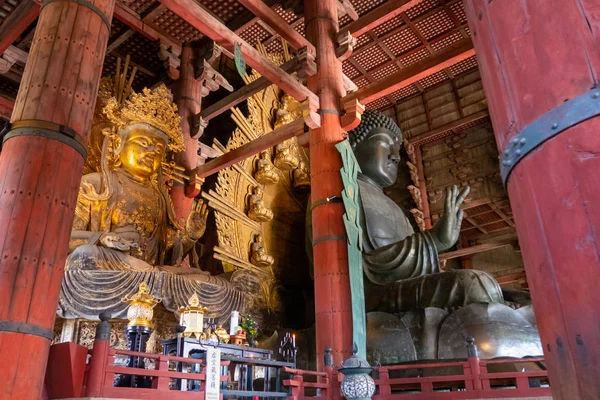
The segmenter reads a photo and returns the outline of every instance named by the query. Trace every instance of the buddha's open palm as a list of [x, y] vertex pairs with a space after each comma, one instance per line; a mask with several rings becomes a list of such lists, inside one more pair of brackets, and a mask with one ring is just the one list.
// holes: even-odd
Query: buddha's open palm
[[436, 247], [439, 252], [448, 250], [455, 244], [458, 239], [462, 222], [464, 215], [464, 211], [460, 209], [471, 188], [468, 185], [459, 191], [455, 184], [451, 189], [446, 189], [446, 195], [444, 211], [442, 216], [431, 230]]
[[189, 216], [186, 223], [186, 232], [188, 236], [194, 240], [200, 239], [204, 233], [206, 228], [208, 213], [208, 208], [206, 203], [202, 199], [194, 202]]

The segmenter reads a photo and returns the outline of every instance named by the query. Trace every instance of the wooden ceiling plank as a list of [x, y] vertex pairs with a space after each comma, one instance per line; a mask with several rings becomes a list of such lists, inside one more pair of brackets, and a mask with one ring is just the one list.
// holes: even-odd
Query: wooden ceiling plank
[[308, 98], [310, 102], [312, 110], [315, 111], [319, 106], [319, 99], [317, 95], [312, 92], [293, 77], [285, 72], [257, 50], [207, 12], [193, 0], [161, 0], [169, 9], [189, 23], [205, 35], [209, 37], [222, 46], [231, 50], [235, 42], [240, 45], [241, 51], [248, 65], [275, 84], [298, 101], [303, 101]]
[[517, 282], [526, 278], [525, 272], [521, 272], [515, 273], [495, 277], [496, 281], [501, 285]]
[[515, 240], [511, 238], [492, 242], [464, 248], [453, 251], [448, 252], [439, 254], [439, 260], [446, 260], [466, 256], [483, 252], [513, 244]]
[[0, 54], [3, 54], [8, 47], [35, 21], [39, 14], [40, 6], [32, 0], [23, 0], [9, 15], [4, 21], [0, 27]]
[[372, 11], [361, 17], [356, 21], [352, 22], [343, 28], [343, 30], [348, 31], [354, 36], [358, 37], [372, 29], [397, 16], [418, 4], [424, 0], [392, 0], [386, 2]]
[[468, 124], [479, 119], [489, 116], [488, 110], [483, 110], [475, 113], [441, 126], [429, 131], [408, 139], [409, 143], [415, 145], [419, 145], [421, 144], [430, 138], [442, 133], [456, 129]]
[[[200, 114], [203, 120], [207, 121], [226, 111], [260, 91], [265, 89], [271, 85], [270, 81], [264, 77], [260, 77], [242, 88], [211, 105], [202, 110]], [[301, 68], [301, 63], [295, 58], [280, 66], [280, 68], [290, 74], [295, 72]]]
[[223, 169], [231, 166], [247, 158], [259, 153], [280, 143], [303, 133], [304, 131], [304, 119], [298, 119], [275, 130], [263, 135], [256, 139], [224, 154], [198, 167], [197, 175], [200, 179], [211, 175]]
[[154, 6], [142, 15], [141, 16], [141, 20], [145, 23], [151, 23], [160, 15], [165, 12], [166, 8], [162, 3], [156, 3]]
[[449, 66], [464, 60], [474, 55], [475, 51], [471, 38], [461, 40], [441, 51], [435, 53], [431, 56], [421, 61], [411, 65], [388, 77], [384, 80], [372, 83], [347, 96], [342, 99], [342, 104], [357, 99], [364, 104], [367, 104], [378, 99], [440, 71]]
[[298, 49], [306, 47], [311, 54], [316, 54], [315, 47], [305, 38], [301, 34], [295, 30], [278, 14], [261, 0], [237, 0], [247, 9], [272, 28], [295, 49]]

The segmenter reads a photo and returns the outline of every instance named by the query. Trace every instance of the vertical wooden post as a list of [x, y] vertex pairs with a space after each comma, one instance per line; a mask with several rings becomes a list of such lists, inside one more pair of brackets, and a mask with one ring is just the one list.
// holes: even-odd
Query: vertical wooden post
[[6, 136], [0, 159], [0, 272], [0, 378], [0, 399], [40, 399], [56, 311], [84, 159], [80, 151], [84, 151], [89, 133], [106, 47], [115, 0], [93, 0], [90, 7], [69, 1], [50, 2], [42, 8], [11, 119], [13, 130]]
[[[93, 348], [92, 348], [87, 379], [86, 396], [93, 397], [102, 397], [106, 376], [106, 368], [109, 364], [108, 360], [110, 352], [110, 339], [111, 325], [109, 321], [112, 316], [108, 313], [102, 313], [100, 316], [101, 320], [96, 329], [96, 333]], [[114, 364], [111, 361], [110, 365]]]
[[341, 62], [335, 57], [336, 35], [338, 31], [337, 0], [305, 0], [305, 23], [307, 37], [316, 48], [317, 75], [308, 78], [308, 86], [315, 93], [319, 94], [320, 100], [321, 128], [310, 130], [311, 180], [311, 199], [313, 205], [320, 204], [312, 209], [316, 327], [316, 338], [318, 369], [323, 372], [324, 347], [331, 347], [335, 364], [338, 365], [351, 355], [352, 339], [352, 320], [347, 245], [343, 220], [344, 207], [342, 203], [323, 203], [324, 199], [334, 196], [340, 197], [343, 186], [340, 171], [342, 165], [341, 158], [334, 145], [344, 139], [344, 132], [340, 126], [339, 105], [344, 91], [343, 86]]
[[[507, 186], [534, 306], [554, 399], [559, 400], [600, 399], [600, 381], [597, 373], [600, 369], [600, 314], [597, 309], [600, 299], [600, 179], [600, 116], [568, 122], [563, 115], [547, 123], [544, 134], [561, 126], [570, 126], [529, 153], [516, 165], [509, 176]], [[481, 72], [497, 143], [502, 156], [514, 137], [535, 120], [566, 101], [587, 93], [597, 85], [600, 68], [600, 37], [597, 30], [600, 20], [597, 4], [592, 1], [555, 0], [551, 2], [540, 0], [509, 0], [503, 1], [472, 0], [464, 2]], [[597, 99], [590, 93], [588, 102]]]
[[[199, 113], [201, 109], [202, 89], [202, 85], [201, 81], [195, 79], [194, 66], [194, 49], [188, 44], [184, 44], [182, 49], [179, 79], [177, 83], [177, 87], [176, 100], [180, 116], [183, 118], [181, 122], [186, 150], [175, 155], [175, 160], [178, 165], [185, 168], [187, 173], [195, 169], [197, 165], [198, 138], [192, 138], [191, 121], [192, 116]], [[185, 223], [186, 219], [190, 212], [194, 197], [188, 197], [185, 192], [185, 186], [175, 183], [171, 191], [171, 197], [174, 206], [176, 217], [180, 223]]]

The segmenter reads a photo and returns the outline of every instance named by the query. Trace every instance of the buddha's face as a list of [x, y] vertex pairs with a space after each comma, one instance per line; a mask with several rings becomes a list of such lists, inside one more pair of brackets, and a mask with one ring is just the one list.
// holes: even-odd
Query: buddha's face
[[371, 134], [368, 139], [361, 142], [357, 145], [354, 151], [356, 157], [363, 174], [368, 177], [375, 183], [382, 188], [394, 184], [396, 180], [398, 171], [398, 165], [400, 161], [400, 151], [401, 145], [400, 140], [385, 129], [380, 129], [375, 134]]
[[123, 168], [136, 178], [143, 180], [147, 179], [158, 171], [165, 154], [166, 142], [165, 138], [157, 132], [142, 128], [135, 128], [128, 133], [121, 151], [119, 155]]

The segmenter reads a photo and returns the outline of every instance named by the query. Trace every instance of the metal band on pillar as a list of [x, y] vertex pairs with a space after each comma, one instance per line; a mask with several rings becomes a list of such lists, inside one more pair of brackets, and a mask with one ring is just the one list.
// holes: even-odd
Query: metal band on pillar
[[518, 134], [513, 137], [505, 148], [501, 157], [501, 163], [500, 167], [501, 175], [504, 185], [507, 185], [510, 174], [516, 165], [532, 151], [546, 141], [566, 130], [580, 123], [596, 116], [600, 115], [600, 89], [593, 89], [588, 92], [565, 102], [543, 114], [526, 127]]
[[61, 125], [46, 121], [34, 120], [22, 120], [12, 123], [11, 128], [2, 139], [2, 144], [12, 138], [22, 136], [38, 136], [53, 140], [56, 140], [76, 150], [85, 159], [87, 155], [85, 140], [82, 136], [78, 134], [71, 128]]
[[47, 328], [37, 325], [21, 322], [14, 321], [0, 320], [0, 332], [12, 332], [32, 335], [41, 337], [50, 340], [52, 340], [54, 336], [54, 333], [52, 329]]
[[312, 203], [311, 207], [311, 211], [320, 206], [326, 205], [329, 204], [342, 203], [343, 201], [341, 197], [336, 195], [327, 198], [319, 199]]
[[49, 4], [54, 2], [63, 1], [72, 2], [83, 6], [89, 9], [100, 17], [107, 27], [109, 35], [110, 37], [111, 29], [111, 24], [109, 19], [98, 7], [91, 3], [85, 0], [44, 0], [42, 8]]

